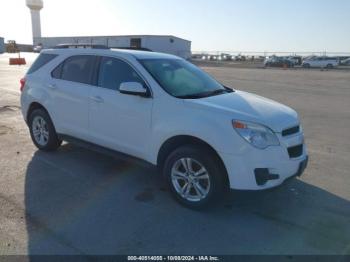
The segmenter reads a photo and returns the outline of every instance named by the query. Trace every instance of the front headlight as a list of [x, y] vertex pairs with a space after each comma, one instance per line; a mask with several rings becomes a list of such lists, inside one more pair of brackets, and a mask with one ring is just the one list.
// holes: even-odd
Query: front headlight
[[241, 121], [234, 120], [232, 121], [233, 127], [242, 138], [255, 147], [259, 149], [264, 149], [270, 146], [277, 146], [280, 144], [278, 139], [275, 133], [269, 128], [265, 126], [259, 124]]

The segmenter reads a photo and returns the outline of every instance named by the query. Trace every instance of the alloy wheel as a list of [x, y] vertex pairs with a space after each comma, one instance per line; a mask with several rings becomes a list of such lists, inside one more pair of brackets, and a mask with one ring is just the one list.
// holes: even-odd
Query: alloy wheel
[[188, 201], [193, 202], [198, 202], [204, 199], [208, 196], [211, 186], [209, 173], [205, 167], [201, 163], [194, 159], [190, 158], [182, 158], [175, 162], [171, 171], [171, 176], [172, 184], [177, 192], [180, 196]]
[[41, 146], [45, 146], [48, 142], [49, 138], [49, 133], [47, 124], [43, 117], [39, 116], [35, 116], [32, 123], [32, 130], [35, 141]]

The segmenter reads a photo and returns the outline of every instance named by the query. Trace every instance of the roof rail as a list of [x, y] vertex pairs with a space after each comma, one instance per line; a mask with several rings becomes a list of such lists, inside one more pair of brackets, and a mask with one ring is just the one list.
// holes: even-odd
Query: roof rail
[[130, 50], [143, 51], [154, 52], [150, 49], [141, 47], [137, 48], [139, 47], [116, 47], [115, 49]]
[[60, 49], [77, 48], [82, 48], [99, 49], [110, 49], [110, 48], [104, 45], [91, 44], [87, 43], [88, 44], [83, 43], [75, 44], [77, 43], [73, 43], [71, 44], [59, 44], [52, 48], [56, 49]]

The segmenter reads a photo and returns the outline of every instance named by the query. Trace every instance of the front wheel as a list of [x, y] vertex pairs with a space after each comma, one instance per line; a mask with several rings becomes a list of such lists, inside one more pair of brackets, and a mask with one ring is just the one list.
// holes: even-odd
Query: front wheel
[[163, 172], [166, 178], [172, 194], [179, 203], [189, 208], [198, 209], [205, 207], [213, 203], [221, 196], [225, 189], [224, 171], [219, 160], [217, 158], [211, 151], [201, 147], [193, 146], [185, 146], [177, 149], [172, 153], [170, 154], [165, 163]]

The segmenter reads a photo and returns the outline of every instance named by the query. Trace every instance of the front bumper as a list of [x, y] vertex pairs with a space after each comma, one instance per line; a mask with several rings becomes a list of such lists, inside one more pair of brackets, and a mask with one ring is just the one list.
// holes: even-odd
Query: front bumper
[[[281, 177], [280, 176], [279, 174], [271, 174], [267, 168], [258, 168], [254, 170], [255, 175], [255, 179], [258, 186], [262, 186], [266, 184], [269, 181], [273, 180], [277, 180]], [[298, 170], [292, 177], [300, 177], [308, 166], [308, 162], [309, 158], [307, 155], [306, 159], [301, 162], [300, 162]]]
[[306, 145], [303, 143], [303, 150], [301, 155], [296, 158], [291, 158], [288, 154], [288, 149], [284, 145], [272, 147], [270, 147], [264, 150], [259, 150], [252, 148], [250, 149], [235, 155], [225, 154], [220, 154], [226, 168], [228, 175], [231, 189], [246, 190], [262, 190], [272, 188], [280, 185], [289, 178], [302, 175], [306, 168], [308, 163], [308, 155]]

